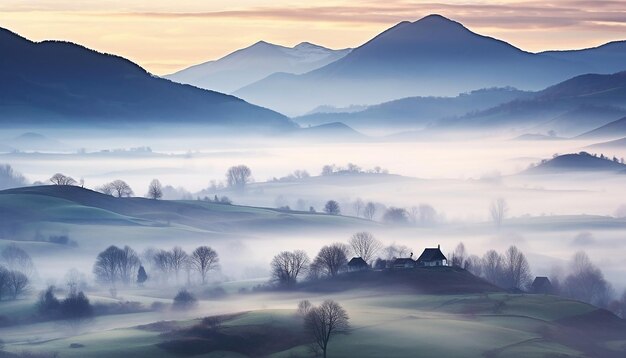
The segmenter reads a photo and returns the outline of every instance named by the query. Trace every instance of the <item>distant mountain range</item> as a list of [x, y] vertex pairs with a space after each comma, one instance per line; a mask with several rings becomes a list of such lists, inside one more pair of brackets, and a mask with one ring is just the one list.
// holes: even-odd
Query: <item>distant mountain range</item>
[[537, 165], [526, 170], [521, 174], [555, 174], [577, 172], [610, 172], [626, 174], [626, 165], [610, 158], [594, 156], [586, 152], [582, 152], [575, 154], [570, 154], [560, 155], [552, 159], [544, 161]]
[[534, 93], [521, 91], [511, 88], [492, 88], [469, 92], [453, 97], [411, 97], [392, 101], [370, 106], [361, 111], [346, 113], [316, 113], [294, 118], [295, 121], [301, 125], [316, 125], [335, 122], [339, 121], [356, 129], [379, 128], [384, 127], [388, 129], [420, 129], [432, 124], [444, 118], [460, 116], [473, 112], [490, 108], [517, 99], [529, 97]]
[[332, 50], [327, 48], [306, 42], [301, 43], [291, 48], [273, 44], [263, 41], [259, 41], [253, 45], [236, 51], [217, 60], [195, 65], [164, 77], [180, 83], [190, 84], [198, 87], [225, 93], [230, 93], [275, 73], [301, 74], [322, 67], [343, 57], [349, 53], [351, 49]]
[[577, 75], [593, 72], [611, 73], [626, 69], [626, 42], [617, 42], [591, 49], [572, 51], [548, 52], [536, 54], [521, 50], [503, 41], [473, 33], [461, 24], [438, 15], [431, 15], [414, 22], [402, 22], [385, 31], [340, 59], [316, 70], [300, 75], [277, 73], [233, 93], [239, 97], [290, 115], [302, 114], [320, 105], [347, 106], [354, 104], [373, 104], [413, 96], [452, 96], [479, 88], [511, 86], [526, 90], [536, 90]]
[[460, 130], [482, 131], [487, 128], [496, 129], [541, 132], [547, 132], [553, 129], [558, 135], [576, 136], [612, 122], [626, 114], [626, 71], [608, 75], [591, 74], [578, 76], [545, 89], [525, 98], [517, 99], [485, 110], [448, 120], [439, 121], [433, 129], [441, 131]]
[[54, 41], [32, 42], [5, 29], [0, 29], [0, 123], [4, 127], [40, 126], [51, 127], [66, 125], [76, 127], [144, 127], [151, 124], [172, 125], [178, 126], [182, 123], [208, 126], [265, 128], [272, 130], [283, 130], [295, 128], [295, 124], [286, 117], [270, 110], [252, 105], [236, 97], [179, 84], [152, 75], [139, 66], [121, 57], [100, 53], [72, 43]]

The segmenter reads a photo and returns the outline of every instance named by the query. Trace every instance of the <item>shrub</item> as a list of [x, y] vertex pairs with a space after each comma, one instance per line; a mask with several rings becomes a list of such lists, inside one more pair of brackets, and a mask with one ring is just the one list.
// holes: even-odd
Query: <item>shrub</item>
[[172, 307], [177, 310], [186, 310], [191, 309], [197, 306], [197, 300], [191, 293], [184, 289], [181, 289], [178, 293], [174, 298]]

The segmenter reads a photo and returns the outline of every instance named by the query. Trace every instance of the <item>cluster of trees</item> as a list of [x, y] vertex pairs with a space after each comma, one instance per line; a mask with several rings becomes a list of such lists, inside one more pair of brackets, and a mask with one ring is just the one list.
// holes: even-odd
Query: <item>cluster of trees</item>
[[182, 273], [186, 273], [186, 285], [192, 284], [192, 275], [197, 274], [201, 284], [206, 284], [210, 272], [219, 269], [219, 257], [217, 252], [210, 247], [206, 246], [197, 247], [191, 254], [187, 254], [182, 248], [177, 246], [169, 250], [159, 250], [149, 249], [144, 252], [144, 257], [150, 264], [155, 274], [163, 283], [167, 283], [172, 276], [174, 276], [176, 284], [180, 284], [180, 277]]
[[14, 170], [11, 165], [7, 164], [0, 164], [0, 190], [5, 189], [24, 186], [27, 185], [27, 181], [25, 177], [20, 173]]
[[321, 175], [324, 176], [336, 175], [345, 174], [366, 174], [364, 173], [373, 174], [388, 174], [389, 172], [388, 170], [377, 166], [371, 169], [364, 170], [357, 165], [352, 163], [348, 163], [345, 167], [340, 166], [336, 166], [335, 164], [324, 165], [322, 168]]
[[64, 299], [61, 300], [56, 297], [54, 286], [50, 286], [40, 293], [37, 303], [37, 309], [39, 314], [43, 317], [50, 319], [56, 319], [58, 318], [66, 320], [74, 325], [90, 319], [94, 314], [92, 306], [83, 291], [79, 291], [75, 289], [71, 289]]
[[[219, 258], [217, 252], [208, 246], [197, 247], [191, 254], [187, 254], [181, 247], [176, 246], [170, 250], [147, 249], [142, 256], [153, 272], [152, 276], [163, 283], [168, 283], [170, 278], [174, 275], [176, 284], [180, 284], [181, 274], [186, 273], [186, 285], [192, 284], [192, 275], [196, 274], [202, 284], [206, 284], [209, 273], [219, 268]], [[127, 286], [133, 283], [142, 285], [150, 278], [138, 254], [128, 246], [121, 248], [113, 245], [98, 254], [93, 270], [94, 275], [99, 283], [109, 285], [114, 289], [118, 283]]]
[[313, 340], [313, 344], [312, 349], [316, 356], [321, 352], [323, 357], [327, 358], [328, 345], [331, 339], [338, 334], [346, 334], [349, 330], [349, 317], [345, 309], [338, 303], [332, 300], [325, 300], [318, 306], [314, 306], [307, 300], [299, 301], [297, 312], [304, 320], [304, 327], [306, 332]]
[[383, 245], [370, 232], [356, 232], [350, 239], [348, 244], [340, 243], [334, 243], [330, 245], [323, 246], [312, 261], [305, 252], [300, 250], [291, 251], [284, 251], [274, 256], [270, 266], [272, 280], [277, 286], [288, 288], [294, 286], [297, 282], [299, 277], [301, 277], [305, 274], [308, 279], [318, 279], [322, 277], [333, 277], [345, 270], [348, 259], [351, 255], [363, 258], [366, 262], [372, 262], [378, 253], [383, 251]]
[[475, 275], [481, 277], [497, 286], [508, 289], [528, 290], [533, 278], [530, 266], [524, 253], [515, 246], [510, 246], [502, 255], [494, 250], [490, 250], [484, 254], [482, 258], [474, 255], [468, 255], [463, 243], [459, 243], [453, 252], [448, 255], [450, 265], [466, 269]]
[[118, 179], [100, 186], [97, 190], [102, 193], [108, 195], [115, 196], [119, 198], [126, 197], [130, 197], [134, 195], [132, 188], [124, 181]]
[[[552, 285], [552, 294], [554, 294], [592, 304], [599, 307], [608, 308], [615, 312], [626, 316], [626, 290], [621, 298], [615, 298], [611, 284], [606, 280], [600, 268], [593, 264], [587, 254], [581, 251], [574, 254], [570, 260], [565, 274], [556, 273], [549, 277]], [[489, 250], [481, 257], [468, 254], [463, 243], [460, 243], [448, 257], [451, 265], [461, 267], [482, 278], [502, 288], [511, 289], [529, 290], [533, 278], [530, 266], [524, 254], [516, 246], [511, 246], [502, 255], [494, 250]]]
[[0, 254], [0, 300], [7, 298], [16, 299], [21, 295], [28, 292], [30, 282], [36, 271], [32, 260], [28, 253], [14, 244], [5, 247]]
[[49, 180], [52, 184], [57, 185], [76, 185], [77, 181], [71, 177], [63, 174], [61, 173], [55, 173]]

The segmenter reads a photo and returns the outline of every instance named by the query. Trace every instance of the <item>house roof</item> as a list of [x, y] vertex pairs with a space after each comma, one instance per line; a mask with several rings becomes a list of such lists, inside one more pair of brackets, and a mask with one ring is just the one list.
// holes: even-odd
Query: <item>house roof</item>
[[539, 276], [535, 278], [532, 284], [532, 287], [535, 288], [549, 286], [551, 286], [551, 283], [548, 277]]
[[349, 261], [348, 266], [368, 266], [368, 264], [360, 257], [354, 257]]
[[447, 260], [447, 259], [444, 254], [443, 254], [439, 248], [426, 248], [417, 260], [418, 264], [420, 262], [429, 262], [434, 261]]

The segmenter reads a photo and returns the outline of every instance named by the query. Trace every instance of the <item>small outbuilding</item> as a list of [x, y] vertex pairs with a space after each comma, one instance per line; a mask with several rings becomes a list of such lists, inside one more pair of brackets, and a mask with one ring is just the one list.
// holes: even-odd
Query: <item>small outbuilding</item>
[[531, 291], [532, 293], [541, 294], [551, 294], [553, 291], [553, 287], [548, 277], [538, 276], [534, 279], [534, 280], [531, 286]]
[[353, 257], [348, 263], [348, 271], [352, 272], [355, 271], [360, 271], [367, 270], [369, 269], [369, 265], [360, 257]]
[[395, 269], [412, 269], [416, 267], [416, 262], [411, 258], [396, 258], [393, 263], [392, 268]]
[[437, 248], [426, 248], [416, 261], [417, 266], [447, 266], [447, 259], [440, 249], [439, 244]]

